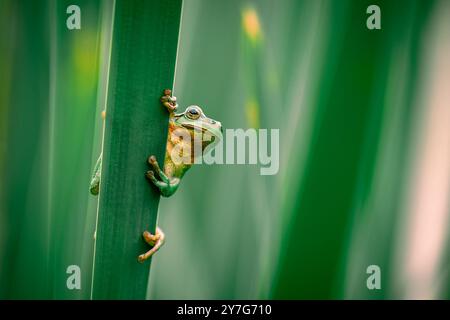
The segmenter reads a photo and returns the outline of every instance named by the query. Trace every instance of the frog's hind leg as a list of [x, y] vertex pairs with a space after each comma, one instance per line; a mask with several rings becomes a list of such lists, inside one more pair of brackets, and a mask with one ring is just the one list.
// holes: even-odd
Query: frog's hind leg
[[144, 231], [143, 236], [144, 240], [151, 246], [152, 246], [152, 249], [143, 254], [139, 255], [138, 260], [138, 261], [142, 263], [143, 262], [149, 258], [156, 252], [161, 248], [165, 241], [165, 235], [159, 227], [157, 227], [156, 230], [155, 235], [154, 235], [147, 231]]

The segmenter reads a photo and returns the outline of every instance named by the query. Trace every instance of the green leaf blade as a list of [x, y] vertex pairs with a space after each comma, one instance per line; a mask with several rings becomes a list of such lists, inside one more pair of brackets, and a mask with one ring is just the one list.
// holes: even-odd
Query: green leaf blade
[[116, 0], [109, 84], [103, 153], [102, 178], [100, 193], [95, 254], [92, 299], [145, 299], [149, 272], [149, 262], [142, 264], [138, 263], [137, 256], [150, 249], [141, 237], [144, 230], [155, 231], [157, 213], [160, 195], [146, 180], [145, 173], [148, 169], [147, 162], [148, 155], [155, 155], [160, 163], [163, 163], [167, 136], [168, 118], [166, 111], [161, 107], [159, 99], [164, 88], [172, 88], [175, 66], [181, 8], [181, 0], [161, 1], [150, 1], [134, 0], [130, 1]]

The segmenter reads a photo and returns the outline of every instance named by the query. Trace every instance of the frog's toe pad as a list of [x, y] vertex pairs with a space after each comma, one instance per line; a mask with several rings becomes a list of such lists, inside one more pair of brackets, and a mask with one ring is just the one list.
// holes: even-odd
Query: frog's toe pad
[[155, 156], [153, 155], [152, 155], [148, 158], [148, 162], [150, 165], [154, 165], [157, 161]]
[[150, 170], [146, 172], [146, 177], [150, 179], [154, 179], [155, 177], [154, 172], [151, 170]]

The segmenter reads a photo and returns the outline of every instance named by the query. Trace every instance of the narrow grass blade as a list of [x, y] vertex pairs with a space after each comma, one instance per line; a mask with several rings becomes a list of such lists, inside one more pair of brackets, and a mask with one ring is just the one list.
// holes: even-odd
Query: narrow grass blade
[[111, 59], [103, 153], [102, 174], [97, 225], [92, 298], [97, 299], [145, 299], [149, 272], [149, 262], [142, 264], [137, 262], [137, 256], [149, 249], [142, 238], [142, 231], [148, 230], [154, 233], [159, 200], [159, 193], [146, 181], [145, 173], [148, 169], [146, 161], [149, 155], [154, 154], [160, 163], [163, 163], [167, 134], [167, 113], [160, 105], [159, 99], [164, 88], [171, 88], [173, 83], [181, 8], [181, 0], [161, 1], [117, 0], [115, 6]]

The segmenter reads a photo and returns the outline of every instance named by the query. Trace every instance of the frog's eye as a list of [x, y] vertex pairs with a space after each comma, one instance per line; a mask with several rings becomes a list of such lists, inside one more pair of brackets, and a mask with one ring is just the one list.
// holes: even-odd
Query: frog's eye
[[200, 110], [198, 108], [194, 107], [189, 107], [186, 111], [186, 116], [190, 119], [195, 120], [199, 118], [201, 114]]

